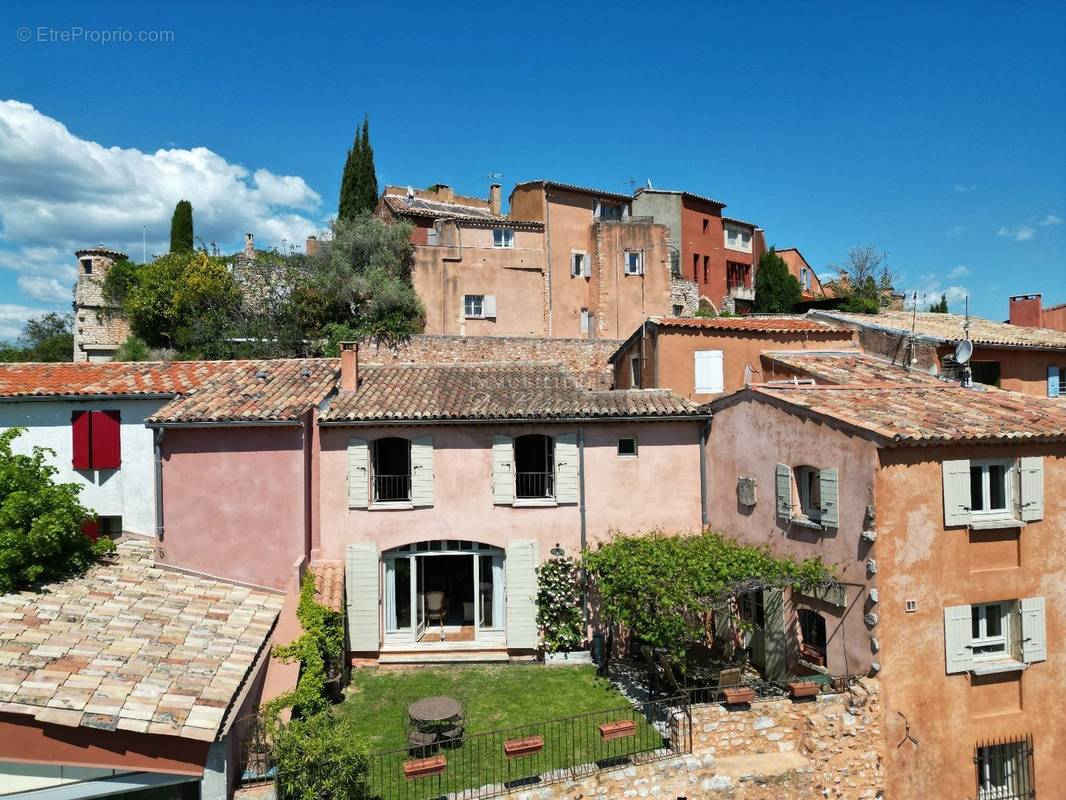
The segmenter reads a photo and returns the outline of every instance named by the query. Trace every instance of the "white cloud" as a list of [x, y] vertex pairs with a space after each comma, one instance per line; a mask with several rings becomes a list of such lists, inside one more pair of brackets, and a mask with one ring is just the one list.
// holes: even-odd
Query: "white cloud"
[[970, 269], [964, 265], [960, 264], [951, 269], [948, 273], [947, 276], [949, 280], [956, 280], [970, 273]]
[[1054, 214], [1048, 214], [1036, 223], [1039, 225], [1045, 227], [1063, 224], [1064, 219]]
[[904, 291], [905, 298], [904, 307], [908, 310], [915, 307], [915, 302], [919, 311], [927, 310], [931, 305], [940, 301], [942, 296], [946, 295], [950, 310], [955, 310], [971, 293], [967, 287], [953, 283], [945, 287], [941, 279], [945, 277], [947, 281], [954, 281], [970, 273], [970, 269], [964, 265], [957, 265], [943, 274], [934, 272], [922, 274], [915, 283]]
[[[80, 139], [57, 120], [46, 116], [24, 102], [0, 101], [0, 267], [20, 272], [19, 287], [27, 294], [42, 301], [59, 302], [59, 290], [72, 280], [75, 248], [102, 243], [141, 259], [142, 226], [146, 226], [148, 255], [168, 250], [170, 218], [176, 201], [183, 198], [192, 202], [197, 239], [217, 243], [224, 253], [239, 250], [246, 230], [255, 233], [257, 247], [281, 246], [283, 240], [296, 243], [325, 226], [320, 197], [301, 177], [275, 174], [262, 168], [251, 171], [203, 147], [161, 149], [151, 153]], [[62, 297], [70, 298], [69, 286]]]
[[958, 193], [967, 193], [975, 190], [977, 185], [965, 185], [956, 183], [953, 186], [954, 191]]
[[1032, 239], [1036, 232], [1035, 229], [1028, 225], [1019, 225], [1017, 226], [1001, 226], [997, 232], [997, 236], [1011, 238], [1018, 242], [1026, 241]]
[[17, 279], [17, 283], [24, 293], [37, 300], [49, 303], [62, 303], [71, 301], [73, 290], [73, 281], [62, 283], [55, 278], [42, 275], [22, 275]]
[[34, 308], [16, 304], [0, 303], [0, 340], [14, 341], [20, 334], [24, 324], [30, 318], [46, 313], [46, 309]]

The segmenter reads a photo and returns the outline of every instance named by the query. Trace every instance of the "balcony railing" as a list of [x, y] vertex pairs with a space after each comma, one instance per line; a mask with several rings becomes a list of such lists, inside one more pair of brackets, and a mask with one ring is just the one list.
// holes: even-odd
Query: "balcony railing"
[[519, 499], [549, 499], [555, 497], [554, 482], [554, 472], [516, 472], [516, 479], [515, 496]]
[[755, 290], [751, 287], [740, 285], [729, 287], [729, 296], [735, 299], [748, 300], [754, 300], [755, 296]]
[[385, 475], [379, 474], [374, 476], [374, 501], [379, 502], [386, 502], [409, 501], [411, 497], [411, 474], [395, 475]]

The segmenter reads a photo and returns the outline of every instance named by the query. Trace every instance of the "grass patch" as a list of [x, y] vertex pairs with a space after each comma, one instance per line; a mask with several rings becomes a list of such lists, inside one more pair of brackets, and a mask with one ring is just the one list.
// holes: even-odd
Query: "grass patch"
[[[647, 723], [609, 681], [598, 678], [593, 667], [548, 667], [532, 665], [421, 667], [406, 669], [356, 669], [345, 700], [334, 712], [346, 716], [355, 732], [366, 740], [372, 753], [397, 750], [386, 758], [371, 759], [371, 785], [381, 797], [427, 798], [489, 784], [514, 782], [555, 770], [609, 760], [616, 760], [661, 747], [661, 735]], [[413, 757], [407, 753], [407, 708], [413, 702], [434, 695], [452, 696], [462, 704], [467, 722], [462, 747], [441, 749], [449, 764], [443, 776], [405, 781], [402, 762]], [[501, 752], [504, 739], [540, 735], [546, 744], [542, 753], [509, 761]], [[620, 719], [636, 719], [637, 735], [608, 742], [601, 741], [597, 725]], [[575, 721], [560, 721], [583, 713], [592, 715]]]

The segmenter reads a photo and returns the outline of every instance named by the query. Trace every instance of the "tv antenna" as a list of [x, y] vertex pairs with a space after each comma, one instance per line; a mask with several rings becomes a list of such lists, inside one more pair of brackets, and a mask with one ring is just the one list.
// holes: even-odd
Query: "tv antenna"
[[487, 179], [490, 184], [502, 182], [503, 176], [503, 172], [491, 172], [487, 175]]
[[961, 382], [964, 387], [968, 388], [972, 387], [972, 371], [967, 365], [973, 354], [973, 344], [970, 338], [970, 323], [968, 306], [969, 304], [968, 294], [965, 299], [965, 309], [964, 338], [957, 343], [955, 350], [954, 357], [957, 363], [961, 364], [963, 367], [961, 378]]

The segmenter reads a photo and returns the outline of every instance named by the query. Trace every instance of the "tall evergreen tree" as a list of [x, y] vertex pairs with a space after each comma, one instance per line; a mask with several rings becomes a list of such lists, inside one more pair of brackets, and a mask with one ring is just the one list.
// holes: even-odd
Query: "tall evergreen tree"
[[176, 204], [171, 223], [170, 248], [171, 253], [189, 252], [193, 251], [194, 241], [193, 212], [191, 203], [183, 199]]
[[943, 293], [939, 301], [930, 305], [929, 310], [930, 312], [939, 313], [948, 313], [948, 303], [946, 293]]
[[772, 247], [761, 255], [756, 273], [754, 311], [764, 313], [790, 313], [795, 305], [802, 300], [802, 289], [797, 279], [789, 271], [787, 265]]
[[361, 213], [366, 213], [372, 211], [377, 201], [378, 189], [372, 148], [369, 138], [368, 115], [364, 120], [361, 130], [357, 130], [352, 146], [349, 150], [342, 175], [339, 199], [338, 218], [342, 220], [350, 220]]

